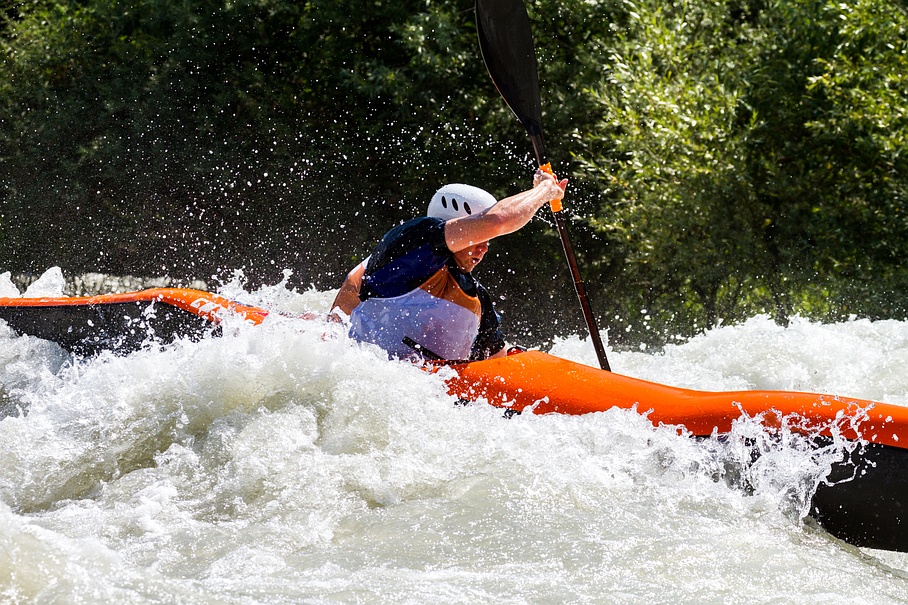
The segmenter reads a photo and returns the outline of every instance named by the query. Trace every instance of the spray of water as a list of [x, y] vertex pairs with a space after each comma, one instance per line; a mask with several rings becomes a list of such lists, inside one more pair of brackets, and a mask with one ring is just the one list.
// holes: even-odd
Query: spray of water
[[[0, 325], [0, 501], [0, 593], [11, 602], [282, 603], [365, 602], [502, 603], [585, 602], [634, 603], [906, 602], [908, 561], [903, 554], [862, 551], [838, 542], [805, 520], [810, 495], [846, 444], [838, 438], [819, 448], [792, 427], [770, 430], [759, 416], [741, 418], [730, 434], [697, 441], [672, 426], [655, 427], [636, 410], [613, 410], [581, 417], [523, 415], [509, 419], [481, 402], [459, 407], [446, 392], [442, 378], [405, 363], [388, 361], [380, 351], [349, 343], [340, 324], [287, 317], [304, 311], [325, 312], [334, 292], [292, 290], [286, 282], [250, 291], [239, 274], [218, 293], [275, 311], [261, 327], [229, 318], [222, 336], [146, 349], [125, 357], [72, 358], [51, 343], [13, 334]], [[902, 322], [850, 322], [825, 326], [798, 319], [784, 329], [759, 316], [737, 326], [724, 326], [658, 354], [609, 351], [616, 371], [681, 386], [716, 389], [775, 388], [834, 391], [904, 404], [908, 392], [897, 369], [908, 330]], [[579, 336], [557, 341], [552, 353], [594, 364], [593, 348]]]

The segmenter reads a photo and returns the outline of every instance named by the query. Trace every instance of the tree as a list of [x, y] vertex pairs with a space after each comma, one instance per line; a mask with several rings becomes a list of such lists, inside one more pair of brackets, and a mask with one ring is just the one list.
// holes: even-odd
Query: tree
[[[631, 322], [645, 308], [652, 328], [691, 331], [765, 310], [784, 322], [795, 311], [827, 317], [876, 306], [866, 277], [887, 279], [884, 288], [904, 293], [904, 276], [898, 259], [907, 252], [901, 209], [908, 178], [899, 145], [904, 139], [904, 113], [908, 106], [904, 90], [906, 17], [903, 9], [875, 0], [850, 5], [813, 1], [759, 3], [679, 1], [668, 4], [642, 1], [633, 6], [628, 27], [616, 38], [609, 61], [609, 79], [595, 90], [608, 115], [584, 154], [584, 167], [614, 193], [590, 223], [607, 237], [618, 238], [625, 264], [620, 286], [635, 295], [625, 295], [619, 315]], [[887, 313], [905, 313], [890, 303]], [[865, 232], [882, 236], [868, 241]]]
[[[19, 272], [38, 272], [55, 263], [70, 270], [207, 278], [243, 267], [253, 281], [280, 279], [284, 267], [296, 271], [293, 283], [333, 287], [389, 226], [419, 213], [442, 182], [469, 181], [502, 196], [528, 185], [533, 166], [527, 136], [495, 91], [479, 56], [471, 3], [463, 0], [239, 1], [218, 5], [192, 0], [37, 0], [8, 8], [0, 37], [5, 60], [0, 66], [0, 266]], [[859, 0], [846, 4], [823, 0], [538, 0], [527, 3], [537, 47], [547, 146], [557, 172], [571, 179], [568, 203], [572, 236], [593, 305], [613, 342], [652, 342], [765, 311], [784, 321], [794, 312], [830, 319], [853, 313], [876, 317], [904, 317], [908, 276], [901, 260], [908, 251], [906, 223], [906, 12], [890, 0]], [[580, 313], [566, 312], [574, 298], [557, 237], [543, 215], [528, 228], [497, 243], [483, 271], [485, 281], [510, 294], [500, 306], [531, 341], [582, 329]]]

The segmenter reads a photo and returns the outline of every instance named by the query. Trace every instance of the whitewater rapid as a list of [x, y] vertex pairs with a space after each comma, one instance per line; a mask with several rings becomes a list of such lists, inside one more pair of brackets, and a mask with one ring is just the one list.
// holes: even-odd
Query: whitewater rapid
[[[482, 402], [460, 407], [445, 391], [443, 379], [349, 342], [339, 324], [300, 320], [274, 313], [259, 327], [228, 319], [223, 337], [75, 361], [51, 343], [16, 335], [0, 324], [0, 603], [673, 603], [908, 603], [908, 555], [857, 549], [832, 538], [806, 519], [806, 502], [832, 460], [794, 439], [772, 445], [756, 419], [739, 423], [729, 439], [696, 442], [670, 427], [655, 428], [642, 414], [621, 409], [579, 417], [522, 415], [511, 419]], [[658, 353], [608, 350], [611, 366], [619, 373], [679, 386], [710, 390], [767, 389], [822, 391], [908, 406], [908, 322], [855, 320], [826, 325], [797, 318], [786, 328], [760, 316], [738, 325], [724, 326]], [[250, 292], [239, 282], [221, 287], [223, 296], [290, 315], [327, 309], [334, 292], [294, 291], [281, 284]], [[577, 336], [557, 341], [551, 353], [595, 366], [595, 354], [587, 341]], [[746, 443], [767, 443], [763, 457], [752, 463]]]

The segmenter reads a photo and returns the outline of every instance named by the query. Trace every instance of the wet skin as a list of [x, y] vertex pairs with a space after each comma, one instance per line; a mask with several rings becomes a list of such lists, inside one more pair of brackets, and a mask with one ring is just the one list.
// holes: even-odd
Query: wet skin
[[458, 252], [453, 253], [455, 260], [459, 268], [465, 272], [470, 273], [473, 269], [483, 259], [489, 248], [489, 242], [486, 241], [466, 248]]

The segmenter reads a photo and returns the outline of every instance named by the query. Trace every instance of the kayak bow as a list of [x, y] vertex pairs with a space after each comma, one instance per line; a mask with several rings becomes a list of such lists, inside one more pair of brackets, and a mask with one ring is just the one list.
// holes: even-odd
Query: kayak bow
[[206, 332], [215, 331], [225, 314], [238, 313], [257, 324], [267, 315], [267, 311], [239, 304], [222, 297], [198, 290], [173, 288], [156, 288], [137, 292], [81, 297], [0, 298], [0, 317], [16, 332], [56, 342], [65, 349], [78, 355], [91, 356], [106, 350], [123, 353], [134, 351], [150, 340], [166, 344], [183, 337], [197, 339]]

